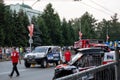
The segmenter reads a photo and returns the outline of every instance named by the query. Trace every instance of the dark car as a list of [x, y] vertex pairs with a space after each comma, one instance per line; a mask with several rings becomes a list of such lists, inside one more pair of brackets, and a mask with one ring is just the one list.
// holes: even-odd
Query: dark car
[[[87, 69], [92, 68], [96, 66], [101, 65], [104, 54], [104, 53], [103, 49], [99, 48], [81, 48], [83, 49], [79, 49], [78, 48], [77, 53], [68, 64], [64, 64], [58, 65], [55, 69], [53, 80], [57, 78], [58, 78], [68, 75], [75, 73], [79, 71], [82, 71]], [[92, 74], [88, 74], [89, 76], [88, 80], [93, 78], [93, 75]]]
[[56, 66], [54, 75], [53, 80], [57, 78], [58, 78], [72, 74], [78, 72], [78, 70], [76, 66], [74, 66], [66, 64], [63, 64]]

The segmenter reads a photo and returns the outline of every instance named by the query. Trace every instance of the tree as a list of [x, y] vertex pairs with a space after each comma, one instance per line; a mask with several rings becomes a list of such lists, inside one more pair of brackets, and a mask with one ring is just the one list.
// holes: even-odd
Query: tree
[[109, 31], [110, 39], [111, 40], [120, 40], [120, 36], [119, 38], [120, 34], [120, 23], [118, 21], [117, 14], [115, 14], [110, 18], [112, 18]]
[[61, 32], [62, 34], [61, 29], [61, 24], [60, 19], [57, 13], [54, 12], [54, 9], [53, 9], [51, 4], [49, 3], [44, 11], [42, 15], [43, 20], [44, 18], [45, 24], [48, 28], [48, 31], [49, 35], [48, 33], [49, 37], [49, 42], [50, 40], [49, 44], [56, 45], [62, 44], [61, 43], [62, 37]]
[[83, 38], [90, 38], [88, 39], [96, 38], [96, 36], [95, 32], [96, 26], [95, 25], [97, 20], [94, 18], [92, 17], [94, 16], [90, 15], [87, 11], [80, 19], [81, 23], [81, 29], [83, 36]]
[[[4, 35], [5, 33], [4, 37], [5, 35], [5, 40], [3, 37], [4, 42], [4, 46], [14, 46], [15, 44], [15, 37], [16, 39], [14, 31], [15, 32], [14, 28], [15, 29], [16, 29], [15, 26], [15, 21], [14, 21], [16, 18], [16, 12], [12, 13], [12, 11], [8, 8], [10, 7], [7, 7], [5, 13], [5, 18], [4, 18], [5, 20], [5, 24], [3, 25], [5, 25], [3, 29], [4, 29]], [[11, 25], [11, 23], [12, 23], [12, 24]], [[6, 34], [6, 32], [7, 32], [7, 33]]]
[[[16, 22], [16, 26], [14, 26], [18, 28], [16, 29], [18, 34], [18, 36], [17, 37], [20, 43], [17, 45], [22, 46], [28, 46], [28, 32], [29, 34], [28, 29], [28, 25], [30, 24], [29, 21], [27, 14], [21, 10], [18, 14], [17, 21]], [[23, 40], [24, 40], [24, 41], [23, 42]]]
[[3, 46], [4, 44], [5, 37], [3, 36], [5, 36], [4, 31], [4, 30], [3, 27], [4, 29], [5, 19], [4, 21], [5, 13], [4, 15], [5, 11], [5, 5], [3, 4], [3, 0], [1, 0], [0, 5], [0, 45]]
[[102, 39], [106, 40], [106, 36], [108, 35], [109, 37], [109, 41], [120, 40], [119, 36], [120, 32], [119, 30], [120, 28], [120, 23], [119, 23], [117, 18], [117, 14], [116, 14], [110, 18], [112, 18], [112, 20], [107, 20], [103, 19], [102, 21], [98, 23], [97, 30], [97, 34], [100, 34], [96, 36], [98, 36]]
[[75, 31], [72, 26], [72, 22], [70, 20], [68, 23], [69, 35], [68, 33], [69, 38], [69, 42], [70, 40], [69, 45], [73, 45], [74, 42], [76, 37], [75, 36]]
[[41, 32], [38, 25], [37, 20], [37, 19], [34, 15], [32, 19], [32, 24], [34, 24], [34, 28], [33, 37], [33, 45], [34, 47], [42, 45], [41, 44]]
[[6, 46], [27, 46], [28, 44], [28, 37], [27, 39], [28, 34], [27, 29], [28, 31], [27, 26], [29, 24], [27, 15], [26, 14], [22, 12], [16, 13], [16, 11], [14, 11], [14, 12], [10, 10], [6, 10], [5, 22], [6, 22], [4, 29], [4, 31], [7, 31], [3, 33], [5, 33], [5, 37], [4, 44]]
[[63, 18], [62, 26], [62, 30], [63, 40], [63, 44], [67, 46], [70, 44], [70, 34], [69, 30], [71, 29], [69, 29], [67, 21], [64, 19]]
[[41, 32], [41, 37], [40, 35], [41, 39], [41, 45], [45, 45], [49, 44], [50, 40], [49, 42], [49, 35], [48, 37], [49, 32], [48, 34], [48, 28], [45, 23], [43, 18], [39, 15], [37, 21], [38, 26], [39, 24], [39, 29]]
[[29, 24], [27, 15], [22, 11], [21, 11], [18, 13], [17, 14], [15, 10], [13, 13], [12, 11], [12, 17], [8, 18], [10, 19], [10, 22], [7, 23], [10, 24], [6, 27], [6, 31], [7, 31], [11, 34], [6, 34], [6, 42], [9, 42], [5, 45], [8, 46], [6, 45], [13, 46], [27, 46], [28, 44], [28, 37], [27, 39], [28, 34], [27, 29], [27, 25]]
[[102, 21], [98, 23], [97, 30], [96, 31], [98, 38], [100, 38], [106, 40], [106, 36], [108, 35], [109, 37], [109, 31], [110, 25], [110, 21], [108, 21], [104, 19]]

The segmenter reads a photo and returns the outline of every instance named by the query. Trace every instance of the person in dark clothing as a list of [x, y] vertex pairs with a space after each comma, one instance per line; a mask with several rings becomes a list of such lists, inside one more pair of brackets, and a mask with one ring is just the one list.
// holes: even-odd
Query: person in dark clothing
[[13, 66], [13, 68], [11, 74], [9, 75], [10, 79], [13, 75], [15, 70], [17, 75], [16, 76], [18, 77], [20, 75], [18, 69], [17, 68], [18, 60], [21, 65], [21, 62], [19, 58], [19, 54], [16, 50], [16, 48], [13, 48], [13, 52], [11, 54], [11, 59]]
[[0, 48], [0, 61], [2, 61], [2, 48]]

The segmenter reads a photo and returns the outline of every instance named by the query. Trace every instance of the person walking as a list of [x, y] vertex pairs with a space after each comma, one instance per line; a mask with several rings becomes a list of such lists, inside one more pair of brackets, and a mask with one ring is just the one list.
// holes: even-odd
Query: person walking
[[68, 63], [71, 59], [71, 53], [69, 49], [70, 48], [67, 48], [64, 54], [65, 62], [66, 63]]
[[19, 59], [19, 54], [16, 50], [16, 48], [13, 48], [13, 52], [11, 54], [11, 59], [13, 67], [12, 70], [11, 74], [9, 76], [11, 79], [14, 73], [14, 71], [16, 71], [16, 75], [17, 73], [16, 77], [20, 76], [19, 72], [17, 68], [18, 60], [21, 65], [20, 57]]

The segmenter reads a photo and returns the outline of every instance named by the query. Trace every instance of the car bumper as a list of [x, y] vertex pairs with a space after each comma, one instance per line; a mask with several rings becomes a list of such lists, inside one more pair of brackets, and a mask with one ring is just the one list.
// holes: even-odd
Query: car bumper
[[41, 64], [41, 63], [43, 59], [44, 58], [36, 58], [34, 59], [26, 58], [23, 60], [29, 62], [27, 63], [36, 64]]

